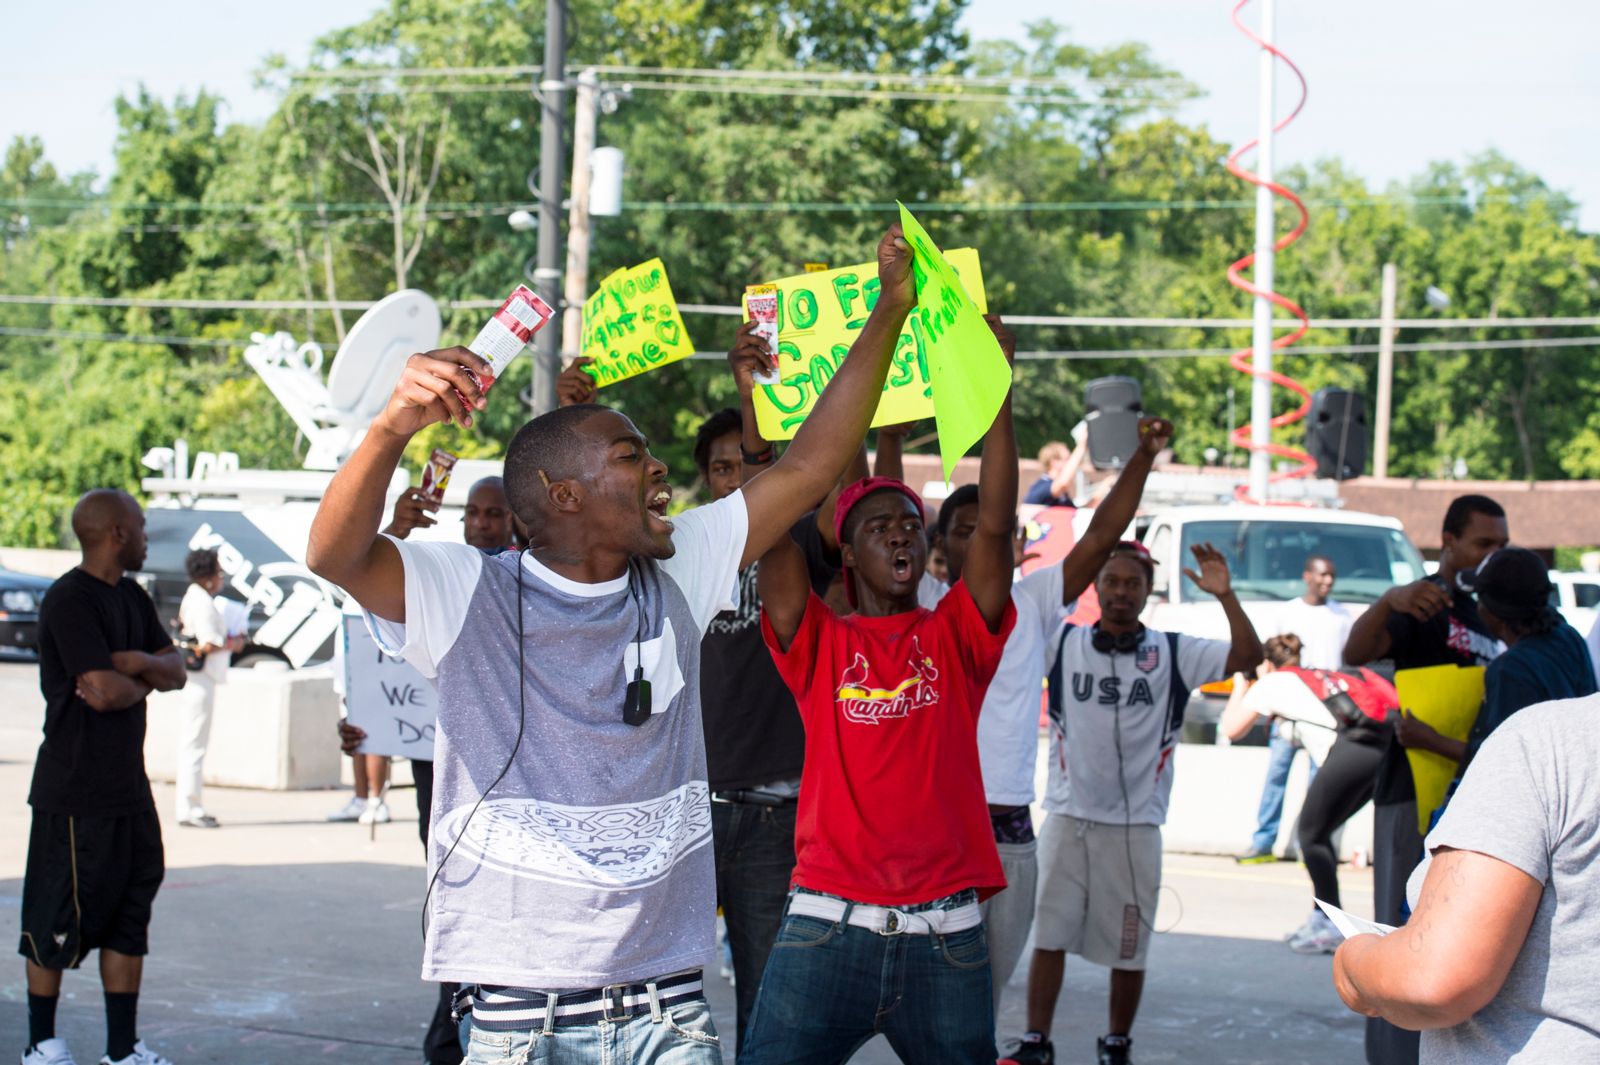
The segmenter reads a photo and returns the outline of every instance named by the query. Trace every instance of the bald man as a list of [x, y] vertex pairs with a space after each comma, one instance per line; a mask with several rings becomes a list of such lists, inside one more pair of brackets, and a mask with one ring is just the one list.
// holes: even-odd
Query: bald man
[[144, 515], [131, 495], [103, 488], [83, 495], [72, 513], [72, 528], [81, 545], [81, 563], [50, 586], [39, 612], [40, 682], [46, 702], [44, 729], [29, 796], [33, 817], [22, 899], [20, 952], [26, 959], [30, 1036], [22, 1065], [69, 1065], [74, 1060], [54, 1026], [63, 970], [77, 967], [89, 952], [98, 948], [107, 1020], [106, 1065], [171, 1065], [136, 1037], [137, 1003], [152, 905], [165, 871], [161, 834], [143, 758], [148, 693], [183, 688], [187, 673], [148, 596], [126, 573], [144, 566], [146, 548]]

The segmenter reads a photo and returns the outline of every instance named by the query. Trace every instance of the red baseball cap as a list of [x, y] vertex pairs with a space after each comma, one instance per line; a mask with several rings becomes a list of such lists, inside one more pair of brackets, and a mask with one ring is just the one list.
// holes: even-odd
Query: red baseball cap
[[[901, 480], [884, 477], [867, 477], [848, 486], [841, 492], [835, 508], [834, 527], [837, 543], [844, 544], [842, 531], [851, 509], [867, 496], [881, 490], [894, 490], [902, 494], [914, 504], [919, 518], [926, 521], [926, 511], [920, 496]], [[846, 566], [843, 572], [845, 588], [848, 600], [853, 607], [858, 605], [851, 569]]]

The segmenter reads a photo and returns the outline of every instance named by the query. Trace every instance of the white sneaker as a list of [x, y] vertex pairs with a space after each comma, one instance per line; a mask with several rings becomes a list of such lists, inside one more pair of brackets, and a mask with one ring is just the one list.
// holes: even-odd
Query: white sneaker
[[[1309, 955], [1334, 953], [1345, 938], [1327, 917], [1319, 913], [1307, 922], [1308, 927], [1306, 933], [1289, 942], [1290, 949], [1296, 953]], [[1318, 927], [1309, 927], [1314, 921]]]
[[147, 1047], [142, 1039], [135, 1043], [133, 1052], [128, 1056], [115, 1062], [104, 1056], [100, 1060], [99, 1065], [174, 1065], [169, 1059]]
[[40, 1043], [24, 1052], [21, 1057], [21, 1065], [77, 1065], [63, 1038], [53, 1037]]
[[364, 808], [358, 818], [359, 823], [364, 824], [377, 823], [381, 824], [390, 822], [391, 818], [390, 812], [386, 803], [379, 799], [368, 799]]
[[361, 797], [353, 796], [343, 807], [327, 816], [327, 822], [354, 822], [358, 820], [366, 809], [368, 800]]

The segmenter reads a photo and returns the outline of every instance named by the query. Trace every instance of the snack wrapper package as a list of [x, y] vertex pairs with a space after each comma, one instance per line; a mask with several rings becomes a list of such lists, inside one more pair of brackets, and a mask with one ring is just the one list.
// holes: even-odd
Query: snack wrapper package
[[483, 327], [467, 348], [490, 363], [491, 371], [487, 381], [479, 381], [476, 374], [467, 371], [486, 393], [495, 381], [520, 354], [535, 334], [553, 318], [555, 313], [544, 300], [525, 286], [519, 285]]
[[745, 307], [748, 320], [757, 323], [756, 333], [768, 343], [770, 354], [768, 367], [752, 376], [756, 385], [776, 386], [779, 382], [777, 355], [778, 347], [778, 286], [771, 284], [748, 285], [745, 294]]
[[423, 469], [420, 490], [425, 497], [436, 504], [442, 504], [443, 499], [453, 466], [457, 460], [457, 456], [441, 449], [434, 449], [427, 464]]

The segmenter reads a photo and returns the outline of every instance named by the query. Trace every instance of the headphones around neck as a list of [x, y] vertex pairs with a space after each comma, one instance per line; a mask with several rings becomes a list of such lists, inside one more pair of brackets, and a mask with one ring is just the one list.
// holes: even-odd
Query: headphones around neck
[[1114, 634], [1103, 630], [1097, 621], [1091, 631], [1091, 645], [1096, 652], [1114, 655], [1118, 653], [1130, 654], [1137, 650], [1144, 638], [1146, 631], [1142, 623], [1133, 631]]

